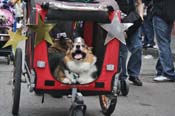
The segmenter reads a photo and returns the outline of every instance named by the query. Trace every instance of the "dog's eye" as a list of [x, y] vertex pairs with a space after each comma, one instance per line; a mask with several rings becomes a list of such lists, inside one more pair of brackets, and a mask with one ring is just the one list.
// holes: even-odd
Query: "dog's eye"
[[82, 47], [85, 47], [85, 45], [82, 45]]

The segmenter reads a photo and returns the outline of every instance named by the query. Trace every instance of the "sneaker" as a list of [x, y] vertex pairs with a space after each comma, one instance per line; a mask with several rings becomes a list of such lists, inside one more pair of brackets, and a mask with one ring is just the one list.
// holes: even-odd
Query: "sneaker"
[[153, 45], [152, 44], [148, 44], [147, 43], [146, 48], [153, 48]]
[[158, 49], [158, 45], [154, 45], [153, 48]]
[[138, 77], [134, 77], [130, 76], [129, 79], [131, 81], [132, 81], [134, 85], [138, 86], [142, 86], [143, 85], [141, 81]]
[[163, 76], [158, 76], [156, 77], [152, 80], [159, 82], [165, 82], [170, 81], [172, 80], [167, 77]]
[[145, 43], [142, 44], [143, 48], [147, 49], [145, 48], [147, 48], [147, 44]]

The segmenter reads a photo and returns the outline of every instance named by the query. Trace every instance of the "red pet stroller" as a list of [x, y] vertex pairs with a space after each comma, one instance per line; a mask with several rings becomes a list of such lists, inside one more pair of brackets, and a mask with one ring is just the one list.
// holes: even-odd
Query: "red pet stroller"
[[[42, 94], [40, 95], [49, 94], [54, 97], [58, 97], [68, 95], [72, 95], [72, 106], [70, 107], [69, 116], [85, 116], [86, 106], [82, 100], [82, 96], [94, 96], [98, 95], [102, 112], [106, 115], [112, 114], [115, 108], [117, 101], [117, 96], [120, 92], [124, 95], [127, 95], [128, 91], [128, 87], [126, 82], [122, 79], [119, 79], [119, 48], [120, 44], [119, 40], [115, 39], [111, 40], [108, 44], [104, 45], [107, 32], [97, 23], [110, 23], [110, 21], [113, 16], [114, 12], [111, 6], [104, 5], [104, 6], [97, 2], [91, 3], [84, 3], [62, 2], [54, 0], [42, 0], [42, 3], [38, 0], [31, 0], [27, 2], [28, 18], [32, 24], [37, 24], [38, 19], [38, 15], [41, 15], [44, 22], [56, 22], [60, 20], [71, 22], [78, 21], [83, 21], [83, 25], [81, 29], [81, 33], [84, 40], [87, 45], [93, 47], [93, 53], [97, 58], [96, 65], [98, 69], [97, 73], [98, 77], [92, 82], [85, 84], [65, 84], [55, 79], [51, 71], [49, 66], [48, 55], [48, 43], [43, 39], [38, 45], [34, 46], [35, 36], [36, 38], [36, 33], [30, 31], [30, 35], [26, 43], [26, 47], [25, 58], [24, 63], [22, 63], [22, 52], [21, 48], [17, 48], [15, 55], [15, 61], [14, 65], [15, 69], [14, 72], [14, 76], [13, 87], [14, 85], [13, 94], [13, 101], [12, 114], [14, 115], [18, 114], [19, 108], [20, 99], [21, 81], [21, 74], [24, 74], [31, 92], [33, 91], [37, 94]], [[65, 26], [67, 33], [73, 34], [71, 28]], [[24, 64], [25, 69], [23, 72], [22, 68]], [[83, 4], [86, 4], [83, 8]]]

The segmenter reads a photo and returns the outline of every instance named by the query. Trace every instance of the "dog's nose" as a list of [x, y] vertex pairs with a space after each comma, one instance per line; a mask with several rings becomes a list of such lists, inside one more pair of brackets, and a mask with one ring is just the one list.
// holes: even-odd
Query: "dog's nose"
[[76, 45], [76, 48], [79, 49], [80, 49], [80, 45]]

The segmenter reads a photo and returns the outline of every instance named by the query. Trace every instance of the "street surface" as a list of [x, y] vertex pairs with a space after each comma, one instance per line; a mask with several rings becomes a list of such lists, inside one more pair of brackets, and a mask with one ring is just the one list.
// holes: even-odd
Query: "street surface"
[[[155, 75], [154, 65], [157, 60], [151, 57], [147, 57], [143, 56], [143, 62], [142, 69], [141, 78], [143, 82], [143, 87], [138, 87], [131, 84], [133, 83], [129, 83], [130, 87], [130, 91], [127, 97], [119, 96], [118, 99], [118, 103], [116, 107], [115, 112], [111, 116], [175, 116], [175, 83], [170, 82], [164, 83], [156, 83], [152, 80]], [[62, 99], [53, 98], [49, 95], [45, 95], [45, 100], [44, 104], [41, 103], [42, 97], [38, 96], [37, 97], [34, 93], [30, 93], [28, 89], [26, 83], [22, 84], [21, 100], [20, 107], [19, 116], [68, 116], [68, 111], [71, 104], [71, 100], [67, 98], [60, 98]], [[7, 66], [6, 59], [0, 57], [0, 116], [12, 116], [11, 111], [12, 103], [11, 86], [11, 81], [13, 70], [12, 64]], [[98, 97], [85, 97], [84, 99], [87, 106], [86, 116], [103, 116], [100, 110], [99, 100]]]

